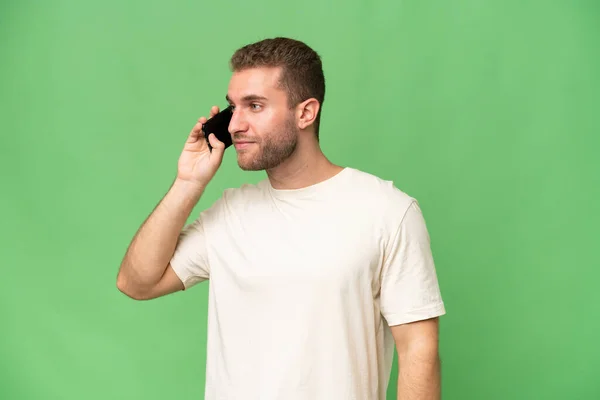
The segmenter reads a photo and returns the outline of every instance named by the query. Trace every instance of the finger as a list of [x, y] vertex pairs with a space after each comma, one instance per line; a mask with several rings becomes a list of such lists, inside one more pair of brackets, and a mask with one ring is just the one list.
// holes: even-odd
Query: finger
[[202, 116], [198, 121], [193, 127], [188, 137], [187, 142], [191, 143], [196, 142], [199, 138], [203, 136], [202, 129], [203, 124], [206, 122], [206, 118]]
[[219, 107], [217, 106], [213, 106], [210, 111], [210, 118], [214, 117], [215, 115], [219, 113]]
[[225, 147], [224, 143], [219, 140], [215, 135], [211, 133], [208, 138], [210, 143], [212, 147], [212, 153], [220, 159], [223, 155], [223, 154]]

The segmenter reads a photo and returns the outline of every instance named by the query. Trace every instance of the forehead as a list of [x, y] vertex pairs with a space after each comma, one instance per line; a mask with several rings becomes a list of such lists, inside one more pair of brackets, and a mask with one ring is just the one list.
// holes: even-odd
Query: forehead
[[252, 95], [263, 96], [269, 98], [275, 98], [286, 94], [278, 87], [278, 83], [281, 71], [280, 68], [264, 67], [259, 68], [252, 68], [234, 72], [230, 80], [227, 95], [233, 101], [237, 101], [245, 96]]

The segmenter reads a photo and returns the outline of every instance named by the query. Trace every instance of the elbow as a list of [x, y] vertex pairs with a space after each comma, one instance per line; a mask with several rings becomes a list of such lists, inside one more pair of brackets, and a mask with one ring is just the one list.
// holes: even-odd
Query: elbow
[[118, 290], [125, 295], [130, 298], [134, 300], [145, 300], [147, 299], [140, 290], [136, 290], [135, 286], [131, 284], [125, 275], [120, 272], [117, 277], [116, 285]]

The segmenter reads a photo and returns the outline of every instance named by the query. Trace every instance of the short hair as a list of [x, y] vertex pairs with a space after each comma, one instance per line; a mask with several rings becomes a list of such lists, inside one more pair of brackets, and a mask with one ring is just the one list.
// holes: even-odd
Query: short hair
[[281, 74], [279, 85], [287, 94], [288, 105], [291, 109], [301, 102], [309, 98], [315, 98], [321, 104], [314, 123], [316, 137], [319, 138], [319, 128], [321, 115], [325, 94], [325, 81], [321, 59], [318, 53], [306, 44], [298, 40], [282, 37], [265, 39], [246, 45], [235, 51], [230, 60], [230, 67], [233, 72], [240, 71], [251, 68], [266, 67], [281, 67]]

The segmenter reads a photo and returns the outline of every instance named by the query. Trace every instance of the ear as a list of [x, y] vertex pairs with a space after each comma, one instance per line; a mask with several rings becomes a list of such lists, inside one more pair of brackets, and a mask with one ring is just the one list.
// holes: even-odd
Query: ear
[[301, 129], [305, 129], [314, 123], [319, 111], [320, 107], [318, 100], [311, 98], [306, 100], [299, 104], [296, 108], [296, 112], [298, 127]]

